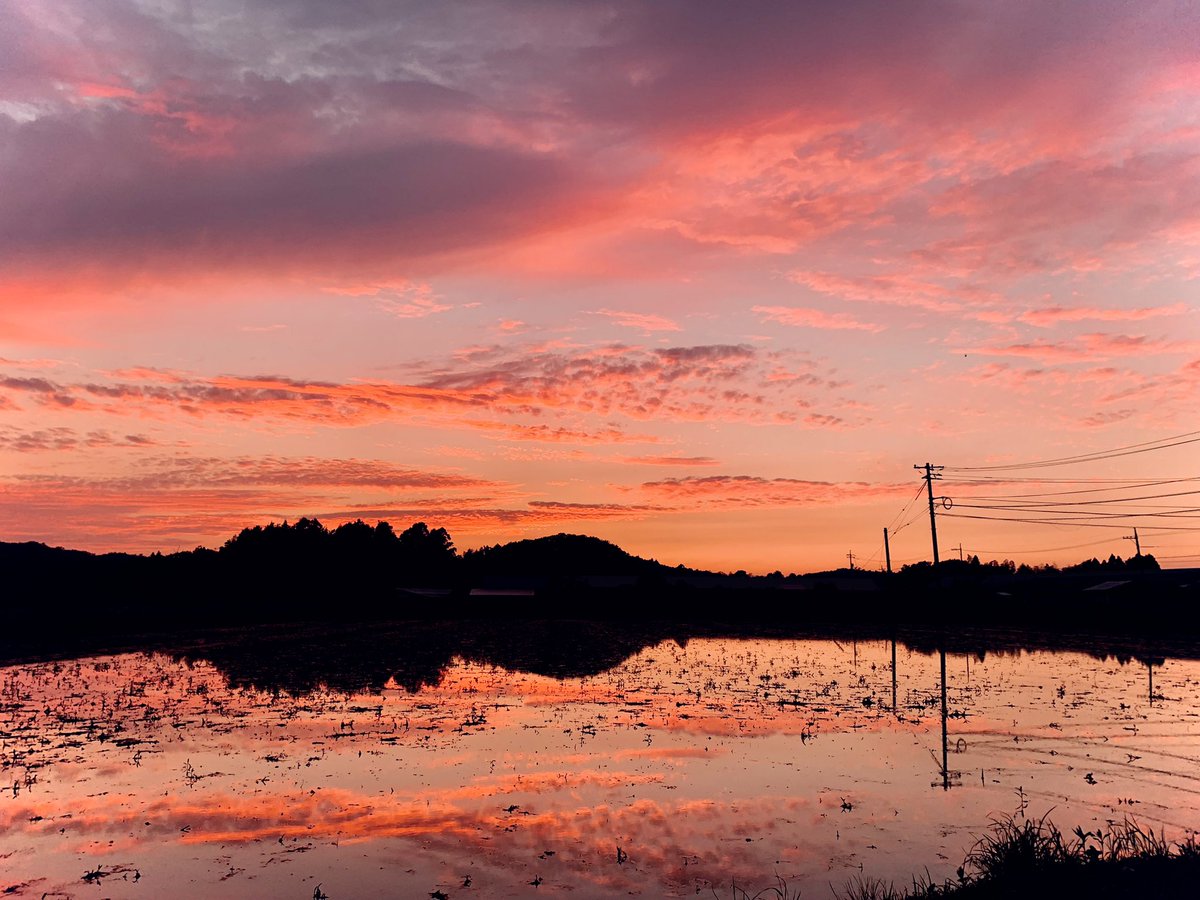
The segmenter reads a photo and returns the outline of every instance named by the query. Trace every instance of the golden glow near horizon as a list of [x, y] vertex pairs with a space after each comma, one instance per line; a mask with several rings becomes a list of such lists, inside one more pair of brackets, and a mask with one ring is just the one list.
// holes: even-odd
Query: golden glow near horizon
[[[1194, 431], [1200, 355], [1195, 283], [1200, 264], [1200, 71], [1194, 55], [1200, 12], [1171, 5], [1019, 4], [791, 4], [753, 12], [682, 3], [407, 5], [367, 11], [313, 2], [60, 0], [0, 6], [0, 450], [0, 539], [142, 552], [217, 545], [242, 526], [309, 514], [331, 525], [360, 517], [447, 527], [461, 548], [563, 531], [591, 533], [672, 565], [788, 572], [881, 562], [881, 532], [918, 490], [913, 463], [971, 466], [1076, 455]], [[1189, 495], [1117, 507], [1177, 519], [1109, 518], [1107, 529], [946, 517], [942, 553], [1061, 563], [1131, 551], [1130, 527], [1166, 565], [1196, 562], [1196, 532], [1152, 528], [1189, 521]], [[1109, 478], [1133, 484], [1196, 476], [1194, 444], [1056, 469], [1016, 470], [943, 493], [997, 497], [1072, 489], [1028, 478]], [[927, 527], [919, 521], [895, 535], [893, 561], [929, 558]]]

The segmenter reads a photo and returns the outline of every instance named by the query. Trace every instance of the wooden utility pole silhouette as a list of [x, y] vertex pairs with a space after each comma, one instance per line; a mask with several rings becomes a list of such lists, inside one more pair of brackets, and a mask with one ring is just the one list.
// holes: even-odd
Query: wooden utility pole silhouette
[[883, 530], [884, 544], [886, 564], [886, 570], [889, 574], [892, 573], [890, 554], [889, 538], [888, 533], [888, 529], [886, 526]]
[[1141, 557], [1140, 544], [1138, 536], [1137, 529], [1134, 527], [1132, 536], [1124, 536], [1124, 539], [1135, 541], [1136, 556]]
[[850, 571], [854, 571], [854, 555], [853, 551], [846, 554], [849, 561], [849, 567]]
[[924, 470], [924, 478], [926, 482], [928, 499], [932, 541], [933, 561], [936, 566], [940, 561], [939, 556], [934, 506], [934, 499], [932, 491], [932, 481], [942, 477], [940, 473], [944, 466], [934, 466], [927, 462], [923, 465], [914, 465], [914, 469]]
[[957, 548], [959, 552], [960, 562], [964, 560], [963, 550], [963, 546], [960, 541], [960, 543]]

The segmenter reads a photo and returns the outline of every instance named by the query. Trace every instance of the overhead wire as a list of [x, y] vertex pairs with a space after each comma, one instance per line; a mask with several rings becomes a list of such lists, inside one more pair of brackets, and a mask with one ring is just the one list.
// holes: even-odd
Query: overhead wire
[[[1097, 462], [1200, 443], [1200, 431], [1192, 431], [1163, 438], [1081, 454], [983, 466], [944, 466], [943, 489], [974, 491], [960, 496], [943, 498], [944, 509], [937, 510], [938, 517], [1044, 526], [1113, 529], [1138, 528], [1157, 536], [1180, 535], [1200, 531], [1187, 520], [1200, 519], [1200, 508], [1186, 503], [1158, 504], [1147, 501], [1200, 495], [1200, 489], [1143, 493], [1148, 488], [1200, 482], [1200, 476], [1122, 478], [1089, 476], [1076, 477], [1041, 477], [1032, 470]], [[1117, 537], [1065, 546], [1014, 551], [979, 550], [974, 553], [1021, 555], [1064, 551], [1110, 543]], [[892, 532], [897, 533], [923, 515], [920, 510]], [[1028, 484], [1025, 491], [1008, 493], [1002, 490]], [[1187, 560], [1192, 556], [1162, 557]], [[893, 522], [903, 517], [903, 510]]]
[[[1007, 494], [1003, 499], [1018, 499], [1074, 495], [1081, 494], [1108, 493], [1139, 488], [1160, 486], [1170, 484], [1200, 481], [1200, 475], [1187, 477], [1137, 482], [1123, 482], [1121, 487], [1086, 488], [1073, 490], [1036, 492], [1023, 494]], [[1132, 498], [1114, 497], [1113, 500], [1138, 499]], [[995, 495], [984, 495], [981, 499], [989, 499]], [[1089, 483], [1068, 481], [1059, 483]], [[962, 499], [976, 499], [970, 496]]]
[[1138, 443], [1096, 452], [1063, 457], [1028, 461], [1020, 463], [1002, 464], [987, 466], [945, 466], [945, 471], [970, 472], [983, 472], [1050, 467], [1098, 461], [1149, 452], [1192, 443], [1200, 442], [1200, 431], [1193, 431], [1153, 441]]
[[1016, 555], [1026, 555], [1036, 553], [1046, 553], [1085, 548], [1112, 543], [1113, 538], [1107, 538], [1097, 541], [1092, 541], [1079, 544], [1058, 547], [1015, 550], [980, 549], [972, 551], [977, 554]]
[[[1112, 523], [1099, 523], [1075, 520], [1070, 521], [1006, 516], [989, 516], [975, 514], [944, 512], [940, 515], [950, 518], [959, 518], [992, 521], [998, 521], [1040, 525], [1068, 525], [1074, 527], [1121, 528], [1129, 527], [1128, 524]], [[1137, 527], [1144, 530], [1155, 530], [1164, 533], [1176, 533], [1200, 531], [1200, 527], [1145, 524], [1138, 523]]]
[[1128, 478], [1087, 477], [1071, 478], [1052, 478], [1036, 476], [1023, 477], [1013, 476], [994, 476], [982, 475], [956, 476], [952, 474], [945, 474], [944, 479], [949, 482], [969, 484], [981, 483], [1016, 484], [1024, 483], [1039, 484], [1127, 484], [1141, 480]]
[[901, 509], [888, 525], [889, 531], [894, 526], [895, 522], [902, 518], [920, 495], [924, 486], [920, 485], [913, 496]]
[[1103, 519], [1158, 518], [1170, 519], [1189, 518], [1200, 518], [1200, 507], [1187, 507], [1171, 508], [1165, 512], [1122, 511], [1118, 512], [1071, 510], [1063, 510], [1000, 505], [992, 506], [980, 504], [957, 504], [952, 508], [999, 512], [1025, 513], [1037, 517], [1057, 517], [1049, 520], [1067, 525], [1077, 521], [1086, 521]]
[[895, 528], [891, 533], [894, 536], [902, 532], [907, 527], [918, 519], [923, 517], [926, 513], [922, 510], [918, 510], [906, 521], [901, 525]]

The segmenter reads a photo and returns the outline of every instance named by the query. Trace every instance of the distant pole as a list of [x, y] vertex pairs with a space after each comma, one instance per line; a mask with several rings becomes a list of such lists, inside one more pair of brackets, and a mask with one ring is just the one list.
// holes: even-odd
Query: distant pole
[[958, 546], [959, 555], [960, 557], [960, 561], [963, 561], [964, 558], [963, 553], [963, 546], [960, 541], [960, 543]]
[[1134, 528], [1132, 539], [1128, 534], [1123, 538], [1129, 541], [1133, 541], [1134, 550], [1138, 551], [1138, 556], [1141, 556], [1141, 541], [1138, 540], [1138, 529]]
[[914, 464], [914, 469], [925, 471], [923, 476], [926, 481], [932, 540], [933, 560], [935, 566], [940, 563], [936, 527], [934, 500], [932, 490], [932, 480], [942, 478], [940, 471], [945, 467], [941, 466], [934, 466], [927, 462], [924, 466]]
[[890, 575], [892, 572], [888, 529], [886, 526], [883, 530], [886, 565], [886, 570]]
[[849, 560], [849, 568], [852, 572], [854, 569], [854, 555], [853, 550], [846, 555]]

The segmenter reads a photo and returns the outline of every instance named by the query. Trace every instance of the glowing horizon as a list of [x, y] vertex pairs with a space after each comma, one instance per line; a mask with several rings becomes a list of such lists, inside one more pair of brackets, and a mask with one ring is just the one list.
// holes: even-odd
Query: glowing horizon
[[[244, 526], [314, 515], [330, 526], [358, 518], [447, 527], [460, 549], [564, 531], [594, 534], [643, 557], [715, 570], [807, 571], [881, 561], [881, 532], [920, 487], [913, 463], [967, 466], [1077, 455], [1196, 431], [1200, 357], [1195, 285], [1200, 271], [1200, 12], [1162, 3], [799, 3], [754, 10], [685, 2], [376, 4], [210, 0], [0, 0], [0, 490], [0, 539], [139, 553], [218, 545]], [[1102, 529], [947, 518], [939, 524], [943, 559], [964, 552], [1037, 564], [1132, 552], [1128, 527], [1167, 565], [1196, 565], [1195, 532], [1153, 530], [1169, 519], [1130, 519]], [[944, 490], [1005, 496], [1037, 490], [1022, 477], [1123, 478], [1134, 484], [1198, 476], [1191, 445]], [[891, 545], [894, 564], [929, 557], [928, 521], [915, 520]], [[1158, 503], [1185, 525], [1198, 504], [1184, 496]]]

